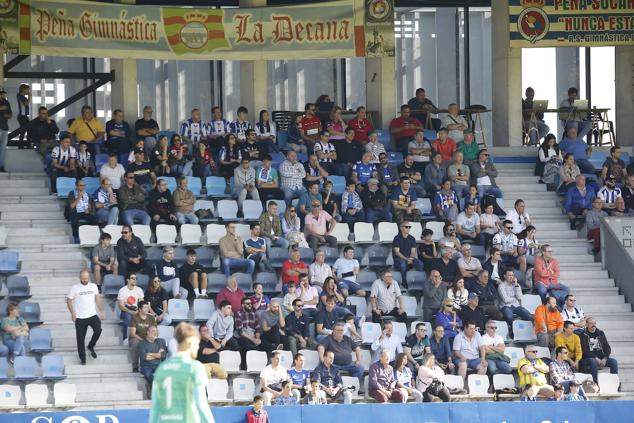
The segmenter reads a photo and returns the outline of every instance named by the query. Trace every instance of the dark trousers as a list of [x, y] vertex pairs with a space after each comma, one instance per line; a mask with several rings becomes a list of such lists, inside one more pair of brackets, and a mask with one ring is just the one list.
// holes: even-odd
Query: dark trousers
[[[580, 359], [579, 367], [584, 373], [588, 373], [592, 374], [594, 382], [598, 382], [598, 363], [596, 359], [592, 357]], [[609, 368], [611, 374], [618, 374], [618, 363], [616, 359], [610, 357], [607, 360], [605, 367]]]
[[[317, 236], [311, 235], [307, 235], [307, 241], [310, 247], [313, 251], [317, 251], [318, 247], [321, 245], [323, 245]], [[337, 247], [337, 238], [329, 235], [324, 235], [325, 240], [324, 244], [336, 249]]]
[[261, 339], [260, 350], [265, 351], [269, 353], [276, 349], [279, 344], [283, 344], [284, 348], [288, 349], [288, 340], [286, 336], [281, 334], [278, 326], [274, 325], [270, 330], [265, 332], [263, 331], [261, 335]]
[[147, 381], [150, 386], [152, 385], [153, 381], [153, 376], [158, 367], [159, 363], [155, 364], [145, 364], [140, 367], [140, 372], [144, 377]]
[[95, 216], [85, 213], [78, 213], [71, 210], [70, 217], [71, 226], [72, 230], [72, 234], [74, 238], [79, 238], [78, 230], [80, 222], [84, 222], [90, 225], [96, 225], [97, 223]]
[[[450, 400], [450, 394], [447, 388], [443, 386], [443, 389], [439, 391], [438, 395], [436, 396], [439, 398], [444, 402], [449, 402]], [[429, 391], [430, 390], [426, 390], [423, 394], [423, 402], [432, 402], [434, 397]]]
[[86, 359], [85, 348], [85, 339], [88, 327], [92, 327], [93, 334], [88, 344], [88, 348], [90, 349], [94, 348], [102, 332], [101, 325], [101, 321], [97, 315], [88, 318], [82, 319], [77, 318], [75, 321], [76, 335], [78, 354], [81, 362], [85, 363]]
[[[29, 117], [24, 115], [18, 115], [17, 118], [20, 128], [24, 127], [28, 125], [30, 121]], [[28, 132], [22, 132], [19, 137], [19, 144], [20, 142], [19, 148], [24, 148], [24, 146], [23, 142], [25, 139], [29, 140], [27, 133]]]
[[407, 316], [405, 312], [399, 313], [398, 307], [397, 309], [396, 307], [389, 312], [385, 313], [381, 311], [380, 314], [375, 312], [373, 309], [372, 314], [372, 321], [375, 323], [382, 323], [382, 317], [390, 316], [395, 318], [397, 321], [407, 323]]

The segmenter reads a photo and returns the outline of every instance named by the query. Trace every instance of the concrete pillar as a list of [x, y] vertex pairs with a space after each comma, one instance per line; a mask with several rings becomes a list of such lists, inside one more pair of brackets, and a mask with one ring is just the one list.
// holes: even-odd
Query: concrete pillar
[[493, 138], [491, 143], [495, 146], [519, 146], [522, 142], [522, 121], [521, 108], [522, 84], [521, 49], [510, 49], [509, 44], [509, 25], [508, 2], [504, 0], [492, 0], [492, 72], [493, 90], [492, 113], [493, 125], [492, 132]]
[[[252, 122], [257, 121], [259, 111], [268, 108], [268, 70], [267, 61], [261, 60], [255, 61], [240, 61], [240, 104], [249, 110], [249, 117]], [[267, 3], [266, 0], [239, 0], [239, 6], [242, 8], [266, 7]]]
[[111, 103], [112, 109], [121, 109], [124, 113], [125, 118], [128, 123], [133, 124], [140, 115], [139, 106], [138, 101], [139, 101], [137, 77], [137, 63], [136, 59], [111, 59], [111, 69], [115, 71], [115, 80], [111, 85]]
[[[430, 97], [435, 103], [438, 108], [445, 109], [451, 103], [458, 102], [460, 95], [457, 81], [460, 81], [460, 76], [457, 72], [457, 53], [458, 47], [456, 44], [456, 10], [453, 8], [438, 8], [436, 12], [436, 54], [442, 58], [437, 59], [436, 66], [437, 83], [436, 98]], [[434, 116], [442, 119], [444, 116]], [[410, 97], [414, 96], [413, 90]], [[428, 98], [431, 95], [427, 93]]]
[[[556, 92], [557, 103], [548, 108], [556, 108], [563, 101], [567, 98], [567, 90], [571, 87], [575, 87], [581, 92], [580, 81], [579, 48], [563, 47], [561, 48], [556, 48]], [[557, 133], [558, 139], [563, 133], [563, 126], [560, 120], [557, 118]], [[581, 98], [587, 98], [587, 96], [579, 97]]]
[[630, 146], [634, 145], [634, 135], [632, 132], [632, 116], [634, 116], [634, 46], [617, 46], [615, 49], [615, 110], [610, 112], [609, 116], [613, 118], [615, 122], [615, 128], [617, 143], [620, 145]]
[[387, 129], [391, 120], [396, 116], [396, 86], [395, 57], [383, 57], [381, 58], [372, 58], [366, 59], [366, 109], [377, 113], [373, 116], [373, 123], [376, 128], [380, 128]]

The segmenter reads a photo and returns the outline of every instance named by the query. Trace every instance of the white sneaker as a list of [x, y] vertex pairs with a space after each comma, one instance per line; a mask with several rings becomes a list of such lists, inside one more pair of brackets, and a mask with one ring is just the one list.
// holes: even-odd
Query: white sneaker
[[129, 345], [129, 341], [127, 337], [126, 339], [124, 339], [122, 344], [125, 346], [128, 346]]

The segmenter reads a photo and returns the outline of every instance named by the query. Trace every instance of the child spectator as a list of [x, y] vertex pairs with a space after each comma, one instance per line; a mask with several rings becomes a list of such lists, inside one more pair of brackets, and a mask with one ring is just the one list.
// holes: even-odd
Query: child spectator
[[268, 306], [270, 302], [270, 298], [263, 293], [263, 288], [262, 284], [258, 282], [254, 282], [253, 287], [254, 294], [250, 298], [251, 302], [253, 306], [253, 311], [256, 312], [264, 310], [267, 310]]
[[253, 400], [253, 404], [251, 409], [247, 411], [246, 416], [246, 423], [268, 423], [268, 415], [266, 411], [263, 407], [264, 403], [262, 396], [256, 395]]
[[348, 336], [354, 341], [358, 343], [362, 343], [362, 338], [358, 332], [355, 323], [353, 314], [348, 313], [344, 317], [345, 324], [344, 327], [344, 336]]
[[287, 286], [288, 291], [283, 299], [283, 309], [285, 315], [293, 311], [293, 301], [298, 298], [297, 289], [296, 291], [297, 286], [295, 283], [291, 283]]

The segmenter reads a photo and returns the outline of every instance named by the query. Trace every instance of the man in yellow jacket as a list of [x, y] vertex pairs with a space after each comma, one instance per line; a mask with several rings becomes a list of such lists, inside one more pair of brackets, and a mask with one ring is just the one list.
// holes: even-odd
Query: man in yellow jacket
[[574, 323], [570, 321], [564, 322], [563, 331], [555, 336], [555, 347], [559, 347], [561, 346], [566, 347], [569, 353], [567, 359], [575, 371], [579, 371], [579, 363], [582, 357], [582, 351], [580, 337], [574, 333], [575, 327]]

